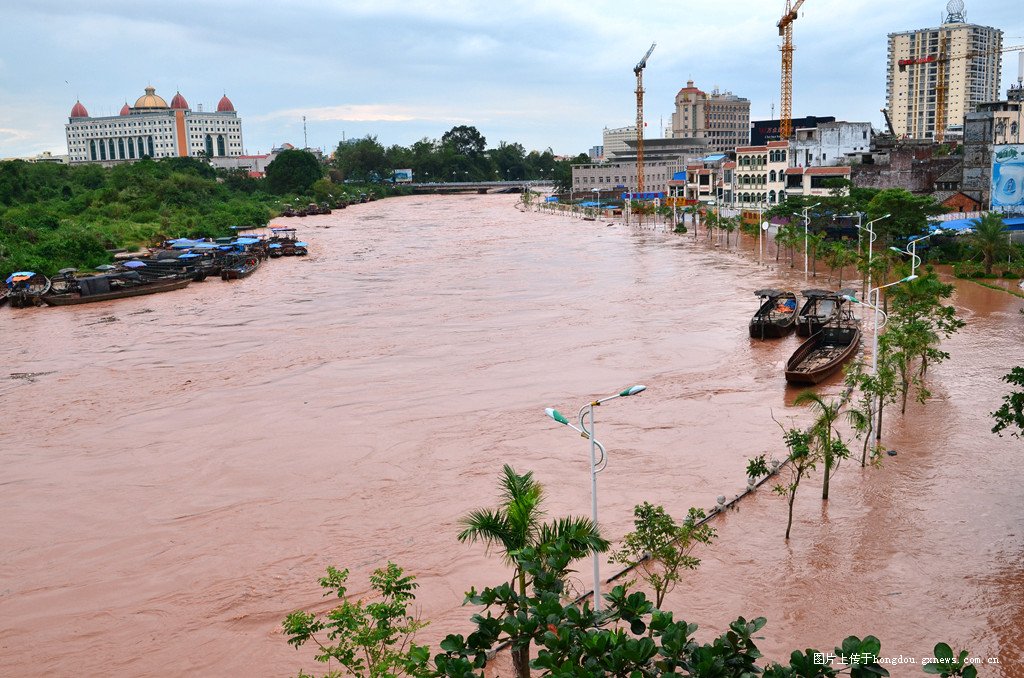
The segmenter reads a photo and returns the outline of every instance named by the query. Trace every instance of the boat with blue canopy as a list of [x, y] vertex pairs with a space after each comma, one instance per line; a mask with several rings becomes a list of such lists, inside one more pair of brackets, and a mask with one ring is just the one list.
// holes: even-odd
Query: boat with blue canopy
[[5, 282], [8, 291], [7, 298], [12, 306], [20, 308], [41, 305], [41, 297], [51, 289], [51, 280], [43, 274], [30, 271], [19, 271], [9, 275]]

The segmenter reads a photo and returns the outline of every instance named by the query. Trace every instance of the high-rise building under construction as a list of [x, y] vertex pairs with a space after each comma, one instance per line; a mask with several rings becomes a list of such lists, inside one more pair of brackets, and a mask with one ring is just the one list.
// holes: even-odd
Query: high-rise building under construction
[[962, 127], [965, 114], [975, 111], [979, 103], [998, 100], [1000, 93], [1001, 48], [1003, 35], [1000, 29], [967, 23], [963, 0], [950, 0], [947, 5], [945, 21], [938, 27], [888, 34], [887, 106], [894, 132], [899, 137], [943, 141], [951, 130]]

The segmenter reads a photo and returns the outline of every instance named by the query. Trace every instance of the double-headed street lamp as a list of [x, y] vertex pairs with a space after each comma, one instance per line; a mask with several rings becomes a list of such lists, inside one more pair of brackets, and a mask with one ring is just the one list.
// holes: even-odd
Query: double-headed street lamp
[[[594, 407], [614, 399], [638, 394], [647, 389], [645, 385], [635, 385], [614, 395], [594, 401], [580, 408], [578, 415], [578, 427], [574, 425], [556, 409], [546, 407], [545, 414], [558, 423], [568, 426], [590, 441], [591, 503], [593, 525], [596, 530], [598, 523], [597, 494], [597, 474], [604, 470], [607, 464], [607, 456], [605, 448], [595, 437]], [[601, 607], [601, 596], [599, 566], [600, 555], [594, 550], [593, 557], [594, 595], [594, 608], [597, 612]], [[585, 419], [589, 419], [589, 428], [586, 423]], [[601, 458], [596, 455], [599, 449]]]
[[942, 230], [938, 229], [930, 233], [921, 237], [912, 240], [908, 242], [906, 248], [902, 250], [893, 246], [889, 250], [902, 254], [908, 254], [911, 258], [911, 274], [913, 275], [916, 269], [921, 264], [921, 258], [916, 253], [916, 243], [926, 239], [934, 235], [942, 234]]
[[[878, 331], [887, 322], [888, 316], [880, 307], [880, 292], [885, 288], [917, 279], [917, 275], [913, 274], [894, 282], [870, 290], [867, 303], [849, 295], [843, 295], [844, 300], [869, 307], [874, 310], [874, 322], [872, 352], [872, 376], [877, 376], [878, 370]], [[871, 427], [875, 429], [874, 412], [872, 409], [871, 416]], [[876, 434], [876, 440], [880, 438], [880, 425]], [[879, 323], [879, 315], [884, 317], [883, 323]], [[874, 295], [874, 303], [870, 303], [872, 294]]]
[[809, 210], [821, 205], [820, 202], [809, 206], [803, 207], [802, 210], [804, 223], [805, 237], [805, 281], [808, 280], [808, 244]]

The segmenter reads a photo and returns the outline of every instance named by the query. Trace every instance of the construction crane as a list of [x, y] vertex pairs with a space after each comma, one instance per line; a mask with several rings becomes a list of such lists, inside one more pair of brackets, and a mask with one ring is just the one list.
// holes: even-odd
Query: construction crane
[[637, 111], [636, 117], [637, 137], [637, 192], [644, 193], [644, 122], [643, 101], [644, 91], [642, 81], [642, 76], [648, 60], [657, 43], [653, 43], [640, 61], [634, 68], [634, 73], [636, 77], [636, 89]]
[[893, 126], [887, 109], [883, 108], [879, 110], [883, 115], [890, 135], [894, 136], [895, 138], [896, 134]]
[[934, 140], [939, 143], [943, 142], [946, 124], [946, 99], [948, 87], [947, 80], [947, 70], [951, 62], [955, 60], [988, 56], [1005, 52], [1019, 51], [1024, 50], [1024, 45], [1011, 46], [999, 49], [978, 51], [974, 50], [952, 56], [947, 53], [948, 41], [948, 34], [943, 30], [939, 43], [939, 50], [937, 54], [920, 57], [901, 59], [897, 62], [899, 71], [904, 72], [908, 66], [927, 66], [931, 64], [936, 64], [935, 105], [935, 119]]
[[780, 49], [782, 56], [781, 93], [780, 108], [780, 139], [788, 139], [792, 133], [792, 96], [793, 44], [793, 23], [798, 17], [798, 12], [805, 0], [798, 0], [793, 5], [790, 0], [786, 0], [786, 12], [777, 24], [779, 34], [783, 39], [783, 43]]

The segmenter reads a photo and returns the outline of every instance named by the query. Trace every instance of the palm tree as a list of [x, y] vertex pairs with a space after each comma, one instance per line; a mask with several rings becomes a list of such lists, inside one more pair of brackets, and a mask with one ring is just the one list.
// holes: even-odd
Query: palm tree
[[[460, 542], [483, 542], [488, 549], [499, 548], [503, 560], [514, 567], [513, 581], [518, 585], [520, 596], [525, 597], [527, 593], [526, 573], [515, 563], [514, 556], [524, 548], [542, 546], [562, 539], [571, 547], [573, 558], [581, 558], [592, 552], [602, 553], [608, 550], [609, 542], [601, 538], [598, 528], [590, 519], [570, 516], [546, 523], [542, 522], [544, 515], [541, 505], [543, 498], [543, 487], [534, 480], [532, 471], [519, 476], [510, 465], [505, 464], [500, 481], [501, 503], [496, 509], [476, 509], [459, 521], [464, 528], [457, 537]], [[521, 678], [530, 678], [530, 649], [528, 644], [512, 653], [516, 674]]]
[[808, 402], [817, 416], [811, 430], [821, 451], [824, 462], [823, 487], [822, 500], [828, 500], [829, 490], [830, 475], [834, 467], [838, 467], [838, 462], [849, 454], [834, 426], [840, 415], [841, 402], [827, 402], [820, 396], [812, 391], [804, 391], [794, 401], [794, 405], [802, 405]]
[[971, 244], [982, 253], [985, 275], [991, 275], [994, 262], [1007, 245], [1006, 234], [1006, 226], [1001, 216], [995, 213], [990, 212], [972, 222], [974, 232], [971, 238]]

